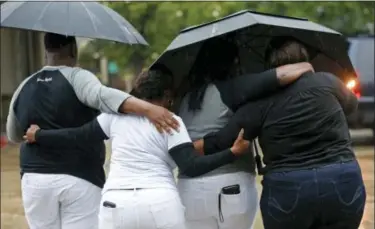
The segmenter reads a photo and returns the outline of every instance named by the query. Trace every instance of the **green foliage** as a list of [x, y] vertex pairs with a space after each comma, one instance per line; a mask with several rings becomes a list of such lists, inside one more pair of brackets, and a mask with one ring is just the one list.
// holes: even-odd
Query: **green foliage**
[[167, 1], [163, 2], [106, 2], [106, 4], [126, 18], [145, 38], [149, 42], [150, 46], [146, 47], [137, 45], [132, 46], [128, 45], [112, 43], [105, 41], [94, 41], [89, 44], [91, 50], [96, 50], [110, 59], [116, 61], [122, 71], [139, 72], [142, 67], [146, 67], [150, 64], [159, 56], [181, 29], [190, 26], [207, 22], [243, 9], [248, 9], [262, 12], [307, 18], [315, 22], [320, 23], [337, 30], [347, 35], [359, 33], [369, 33], [369, 29], [373, 27], [374, 17], [374, 8], [372, 2], [314, 2], [310, 1], [306, 2], [238, 2], [174, 2]]

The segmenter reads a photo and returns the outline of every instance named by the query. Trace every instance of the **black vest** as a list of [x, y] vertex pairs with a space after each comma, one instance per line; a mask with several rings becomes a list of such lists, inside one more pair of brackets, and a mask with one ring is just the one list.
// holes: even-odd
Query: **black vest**
[[[26, 131], [31, 124], [37, 124], [43, 129], [55, 129], [77, 127], [81, 126], [88, 122], [92, 121], [100, 112], [81, 103], [78, 99], [73, 88], [69, 82], [59, 70], [53, 71], [42, 71], [34, 75], [23, 87], [13, 106], [15, 114], [22, 128]], [[45, 148], [37, 144], [31, 144], [23, 143], [20, 150], [20, 158], [21, 174], [26, 173], [67, 174], [84, 179], [100, 187], [104, 186], [105, 176], [103, 166], [105, 159], [105, 147], [104, 142], [94, 142], [89, 145], [74, 149], [57, 149]]]

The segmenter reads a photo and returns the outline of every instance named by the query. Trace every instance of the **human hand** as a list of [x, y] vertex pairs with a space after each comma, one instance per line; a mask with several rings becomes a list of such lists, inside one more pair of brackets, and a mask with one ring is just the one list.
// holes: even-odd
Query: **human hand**
[[37, 140], [35, 140], [36, 132], [41, 128], [37, 125], [31, 125], [26, 132], [26, 133], [23, 137], [24, 140], [28, 143], [33, 143]]
[[313, 67], [310, 63], [306, 62], [303, 62], [299, 63], [286, 65], [279, 67], [276, 69], [278, 81], [279, 81], [280, 85], [287, 85], [294, 82], [295, 81], [301, 76], [305, 73], [310, 71], [314, 72], [314, 68]]
[[156, 105], [150, 104], [150, 106], [147, 111], [146, 113], [146, 117], [153, 123], [160, 133], [166, 132], [168, 133], [172, 133], [172, 129], [179, 131], [179, 122], [173, 117], [173, 113], [171, 112], [167, 109]]
[[243, 137], [244, 133], [244, 129], [241, 129], [241, 130], [238, 135], [238, 136], [233, 145], [230, 149], [233, 154], [237, 156], [241, 155], [249, 150], [250, 142], [249, 141], [244, 139]]

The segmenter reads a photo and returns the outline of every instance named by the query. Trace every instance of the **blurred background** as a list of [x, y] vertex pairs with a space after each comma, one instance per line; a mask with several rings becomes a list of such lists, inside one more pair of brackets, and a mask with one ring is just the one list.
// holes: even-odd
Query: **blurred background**
[[[305, 18], [339, 31], [348, 37], [350, 44], [348, 52], [357, 71], [358, 81], [347, 86], [354, 88], [362, 100], [359, 111], [354, 115], [348, 118], [355, 144], [355, 149], [362, 167], [368, 193], [368, 202], [362, 228], [367, 229], [374, 228], [374, 88], [374, 2], [245, 2], [141, 2], [120, 1], [116, 2], [104, 2], [127, 19], [146, 39], [150, 43], [149, 47], [134, 46], [119, 44], [113, 42], [84, 39], [78, 39], [79, 45], [79, 65], [93, 72], [103, 83], [116, 88], [127, 91], [131, 89], [133, 77], [156, 60], [181, 29], [216, 19], [241, 10], [248, 9], [256, 11]], [[21, 81], [44, 65], [44, 54], [42, 38], [42, 34], [24, 31], [7, 29], [1, 29], [1, 133], [5, 132], [5, 124], [10, 100], [14, 91]], [[8, 144], [3, 133], [1, 143], [1, 229], [26, 229], [27, 227], [23, 214], [19, 186], [20, 180], [18, 164], [18, 146]], [[261, 228], [261, 219], [258, 217], [256, 229]], [[356, 84], [363, 85], [359, 88]]]

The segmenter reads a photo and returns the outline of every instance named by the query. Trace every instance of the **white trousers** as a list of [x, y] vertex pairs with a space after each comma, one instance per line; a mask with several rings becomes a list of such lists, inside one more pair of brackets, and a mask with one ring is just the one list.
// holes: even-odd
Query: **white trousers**
[[22, 178], [22, 196], [26, 219], [29, 225], [29, 229], [98, 229], [98, 213], [101, 194], [101, 189], [85, 180], [73, 176], [62, 174], [47, 174], [25, 173]]
[[[258, 207], [258, 193], [257, 193], [255, 176], [244, 172], [237, 172], [239, 173], [222, 174], [205, 177], [182, 179], [178, 180], [178, 187], [182, 202], [186, 208], [186, 225], [187, 229], [251, 229], [253, 225]], [[227, 195], [221, 194], [221, 209], [224, 221], [221, 221], [219, 215], [219, 201], [218, 197], [223, 187], [238, 184], [239, 184], [241, 192], [237, 195]]]
[[[123, 190], [109, 190], [103, 194], [100, 206], [99, 221], [99, 229], [185, 229], [185, 224], [184, 209], [177, 191], [178, 190], [159, 188], [157, 189]], [[116, 204], [116, 208], [109, 208], [102, 205], [106, 201]]]

